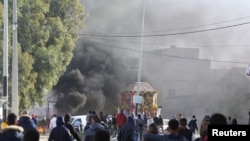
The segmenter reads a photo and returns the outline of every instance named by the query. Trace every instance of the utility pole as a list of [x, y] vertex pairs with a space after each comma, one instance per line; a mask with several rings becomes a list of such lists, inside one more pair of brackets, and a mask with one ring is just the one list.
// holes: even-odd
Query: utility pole
[[[144, 39], [144, 27], [145, 17], [146, 1], [144, 1], [143, 13], [142, 18], [142, 27], [141, 32], [142, 30], [141, 37], [141, 45], [140, 54], [138, 66], [138, 75], [137, 84], [137, 88], [136, 97], [141, 97], [139, 96], [140, 90], [141, 76], [142, 60], [143, 49]], [[138, 113], [138, 103], [139, 105], [138, 101], [136, 101], [135, 113], [136, 117]]]
[[8, 0], [4, 0], [4, 35], [3, 39], [4, 37], [3, 46], [3, 98], [5, 102], [4, 102], [2, 106], [3, 108], [3, 121], [7, 121], [8, 105]]
[[13, 0], [13, 37], [12, 46], [13, 44], [12, 51], [12, 101], [11, 105], [12, 109], [12, 112], [18, 115], [18, 57], [17, 40], [17, 27], [18, 29], [17, 20], [17, 0]]

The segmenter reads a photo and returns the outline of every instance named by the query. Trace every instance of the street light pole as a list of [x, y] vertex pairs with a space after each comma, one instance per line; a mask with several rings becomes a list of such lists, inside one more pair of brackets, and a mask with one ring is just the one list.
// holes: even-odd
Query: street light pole
[[[141, 37], [141, 45], [140, 54], [138, 66], [138, 72], [137, 87], [137, 91], [136, 95], [139, 96], [140, 90], [140, 82], [141, 76], [142, 60], [143, 49], [144, 35], [144, 27], [145, 17], [146, 1], [144, 1], [143, 13], [142, 20], [142, 27], [141, 32], [142, 30]], [[135, 113], [136, 117], [138, 113], [138, 102], [136, 102]]]
[[13, 31], [12, 52], [12, 103], [11, 101], [12, 112], [16, 113], [18, 115], [18, 83], [18, 57], [17, 40], [17, 0], [13, 0]]
[[4, 35], [3, 39], [4, 37], [3, 48], [3, 97], [5, 100], [4, 104], [2, 105], [3, 107], [3, 121], [5, 121], [7, 120], [8, 106], [8, 0], [4, 0]]

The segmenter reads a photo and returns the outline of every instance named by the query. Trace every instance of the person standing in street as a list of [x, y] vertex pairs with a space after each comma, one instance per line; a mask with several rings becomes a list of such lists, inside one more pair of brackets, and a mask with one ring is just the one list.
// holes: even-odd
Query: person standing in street
[[64, 122], [64, 118], [62, 116], [58, 116], [56, 120], [56, 127], [53, 128], [49, 136], [49, 137], [48, 141], [71, 141], [73, 140], [69, 130], [68, 130], [66, 126], [65, 128]]
[[166, 129], [163, 129], [163, 119], [161, 115], [159, 115], [159, 128], [164, 135], [164, 130]]
[[38, 121], [37, 123], [36, 115], [35, 114], [31, 114], [31, 118], [36, 126], [38, 126]]
[[120, 128], [125, 124], [126, 124], [127, 120], [127, 118], [123, 111], [123, 109], [121, 109], [119, 114], [117, 115], [116, 122], [118, 128], [118, 132]]
[[164, 134], [165, 141], [188, 141], [185, 137], [178, 134], [179, 128], [179, 121], [176, 119], [171, 119], [168, 123], [168, 129], [167, 129], [169, 134]]
[[[227, 125], [227, 119], [225, 115], [221, 113], [214, 113], [214, 115], [213, 113], [209, 119], [209, 125]], [[208, 135], [205, 136], [203, 141], [208, 141]]]
[[110, 141], [110, 135], [107, 131], [103, 130], [99, 130], [95, 133], [94, 137], [94, 141]]
[[116, 137], [118, 134], [116, 120], [116, 114], [113, 114], [111, 122], [111, 133], [112, 137]]
[[194, 135], [196, 130], [198, 131], [198, 129], [197, 120], [195, 115], [193, 115], [191, 120], [189, 121], [188, 126], [190, 130], [191, 130]]
[[187, 128], [187, 119], [185, 118], [181, 118], [179, 122], [180, 126], [179, 127], [178, 135], [184, 136], [188, 141], [192, 141], [193, 134], [191, 130]]
[[138, 118], [136, 120], [136, 127], [138, 128], [139, 138], [140, 141], [142, 140], [143, 134], [144, 123], [141, 117], [141, 114], [138, 114]]
[[28, 111], [23, 111], [23, 115], [19, 118], [18, 123], [19, 126], [23, 127], [24, 131], [24, 133], [29, 130], [34, 129], [38, 128], [37, 127], [37, 126], [31, 118], [30, 114], [29, 116], [27, 112]]
[[160, 135], [159, 132], [157, 125], [156, 125], [153, 123], [151, 123], [148, 127], [146, 132], [147, 133], [143, 134], [143, 140], [141, 141], [164, 141], [164, 137], [163, 139], [164, 136]]
[[65, 125], [69, 130], [74, 139], [76, 139], [76, 141], [81, 141], [80, 137], [78, 133], [70, 122], [71, 115], [68, 113], [67, 114], [66, 113], [64, 117]]
[[179, 121], [176, 119], [171, 119], [170, 121], [169, 119], [167, 131], [169, 134], [164, 134], [163, 137], [164, 135], [164, 140], [167, 141], [188, 141], [185, 137], [178, 134], [179, 130]]
[[128, 117], [128, 122], [122, 126], [120, 128], [118, 132], [118, 135], [117, 140], [120, 141], [134, 141], [138, 140], [138, 129], [136, 128], [134, 118], [131, 116]]
[[204, 137], [207, 136], [208, 131], [208, 127], [210, 116], [209, 115], [205, 115], [205, 116], [202, 120], [201, 122], [199, 131], [200, 135], [200, 139], [204, 140]]
[[82, 141], [93, 141], [96, 133], [98, 131], [102, 131], [100, 130], [105, 131], [109, 132], [108, 131], [101, 123], [101, 121], [99, 117], [97, 116], [99, 115], [94, 115], [91, 120], [91, 123], [89, 124], [89, 128], [85, 130], [87, 131], [84, 132], [84, 135]]
[[16, 125], [17, 121], [17, 117], [14, 113], [10, 113], [7, 117], [7, 122], [8, 126], [1, 130], [0, 135], [0, 140], [3, 141], [22, 141], [23, 139], [23, 131], [24, 131], [22, 127]]
[[31, 129], [33, 130], [28, 130], [24, 135], [23, 141], [39, 141], [40, 136], [39, 132], [35, 129]]
[[52, 129], [56, 127], [56, 125], [57, 115], [55, 114], [53, 114], [50, 120], [49, 125], [49, 129], [51, 133]]

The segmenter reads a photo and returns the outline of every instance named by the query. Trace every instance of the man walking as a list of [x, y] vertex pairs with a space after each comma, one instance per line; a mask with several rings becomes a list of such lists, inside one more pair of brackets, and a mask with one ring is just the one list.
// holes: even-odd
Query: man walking
[[19, 126], [16, 125], [17, 121], [17, 117], [14, 113], [10, 113], [7, 118], [7, 120], [8, 126], [6, 128], [2, 129], [2, 131], [0, 133], [0, 140], [3, 141], [22, 141], [23, 137], [24, 136], [22, 132], [23, 132], [23, 128]]
[[121, 127], [122, 126], [125, 124], [126, 124], [127, 120], [127, 118], [123, 111], [123, 109], [121, 109], [119, 114], [117, 115], [116, 122], [118, 129], [118, 131]]
[[193, 115], [191, 120], [189, 121], [188, 126], [190, 130], [191, 130], [194, 135], [195, 133], [195, 131], [199, 129], [198, 128], [196, 117], [197, 116]]

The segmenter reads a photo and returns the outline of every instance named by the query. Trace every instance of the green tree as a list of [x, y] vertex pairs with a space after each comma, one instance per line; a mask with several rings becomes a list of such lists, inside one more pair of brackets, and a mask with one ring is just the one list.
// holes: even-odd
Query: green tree
[[[73, 55], [73, 51], [78, 37], [78, 31], [84, 28], [84, 19], [86, 15], [83, 5], [77, 0], [18, 0], [18, 40], [20, 48], [19, 51], [19, 90], [19, 109], [26, 109], [35, 104], [35, 103], [42, 104], [46, 89], [49, 90], [56, 84], [59, 78], [65, 71]], [[10, 14], [10, 20], [12, 20], [12, 14]], [[1, 24], [3, 19], [0, 16]], [[10, 12], [13, 7], [9, 7]], [[0, 6], [0, 11], [2, 7]]]

